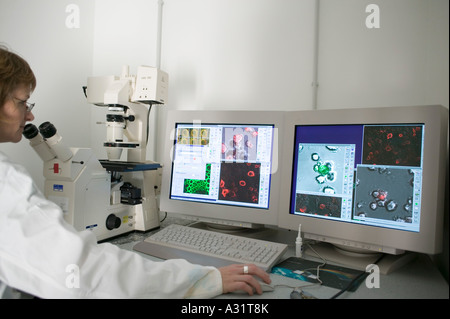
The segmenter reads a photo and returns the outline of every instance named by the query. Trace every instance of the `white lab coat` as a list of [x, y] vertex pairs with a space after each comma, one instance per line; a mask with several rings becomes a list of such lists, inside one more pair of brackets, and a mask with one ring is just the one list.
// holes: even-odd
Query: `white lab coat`
[[220, 273], [216, 268], [193, 265], [183, 260], [170, 260], [163, 262], [153, 262], [130, 251], [123, 250], [111, 244], [97, 244], [95, 236], [91, 231], [78, 232], [70, 225], [63, 220], [62, 211], [58, 206], [47, 200], [37, 188], [29, 175], [22, 166], [10, 162], [6, 156], [0, 152], [0, 295], [7, 285], [41, 298], [209, 298], [222, 293], [222, 281]]

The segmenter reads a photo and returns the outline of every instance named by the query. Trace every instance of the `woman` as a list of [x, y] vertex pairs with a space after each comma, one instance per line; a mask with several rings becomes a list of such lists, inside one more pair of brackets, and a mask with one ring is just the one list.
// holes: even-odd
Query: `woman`
[[[41, 298], [207, 298], [238, 290], [243, 290], [251, 295], [255, 292], [261, 294], [261, 287], [254, 276], [258, 276], [266, 283], [270, 282], [269, 275], [254, 265], [233, 265], [221, 268], [205, 267], [191, 264], [183, 260], [170, 260], [163, 262], [153, 262], [129, 251], [122, 250], [112, 244], [97, 244], [95, 236], [92, 232], [78, 232], [63, 220], [62, 212], [58, 206], [45, 199], [23, 167], [10, 161], [4, 154], [0, 152], [0, 295], [7, 285]], [[0, 45], [0, 143], [12, 142], [16, 143], [21, 140], [25, 123], [35, 119], [31, 111], [35, 104], [30, 104], [28, 100], [36, 86], [36, 79], [27, 61]], [[73, 268], [80, 271], [72, 274]], [[71, 282], [76, 277], [77, 283]]]

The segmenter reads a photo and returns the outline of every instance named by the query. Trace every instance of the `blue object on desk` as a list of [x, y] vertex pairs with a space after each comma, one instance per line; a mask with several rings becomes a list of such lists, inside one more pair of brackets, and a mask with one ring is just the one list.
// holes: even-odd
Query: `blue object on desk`
[[[295, 257], [291, 257], [274, 266], [272, 270], [272, 273], [287, 277], [309, 282], [314, 283], [319, 283], [316, 275], [318, 266], [324, 263], [311, 261]], [[319, 278], [323, 285], [339, 289], [345, 288], [351, 281], [362, 273], [362, 271], [327, 264], [320, 267]], [[355, 291], [359, 286], [359, 285], [366, 276], [363, 276], [353, 284], [349, 291]]]

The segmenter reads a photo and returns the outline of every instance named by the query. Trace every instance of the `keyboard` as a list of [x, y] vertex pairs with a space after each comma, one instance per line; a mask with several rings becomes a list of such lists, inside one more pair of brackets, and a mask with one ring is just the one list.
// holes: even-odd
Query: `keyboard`
[[287, 245], [283, 244], [239, 236], [174, 224], [171, 225], [150, 236], [143, 241], [135, 245], [133, 249], [139, 252], [162, 259], [184, 259], [194, 264], [198, 264], [208, 266], [220, 267], [232, 264], [254, 264], [266, 271], [270, 271], [287, 249]]

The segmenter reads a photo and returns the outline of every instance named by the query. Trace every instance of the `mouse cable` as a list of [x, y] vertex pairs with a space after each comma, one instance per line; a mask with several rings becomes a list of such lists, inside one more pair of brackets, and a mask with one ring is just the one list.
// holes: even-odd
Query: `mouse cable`
[[310, 243], [307, 243], [308, 248], [310, 249], [322, 260], [322, 264], [318, 265], [316, 268], [316, 279], [322, 286], [323, 282], [320, 279], [320, 268], [325, 266], [327, 264], [327, 260], [320, 255], [312, 246]]
[[[348, 285], [342, 289], [337, 293], [330, 298], [331, 299], [335, 299], [346, 291], [350, 289], [356, 281], [360, 279], [364, 276], [368, 276], [368, 274], [366, 271], [362, 271], [359, 275], [352, 279]], [[376, 264], [386, 255], [383, 254], [373, 263]]]

